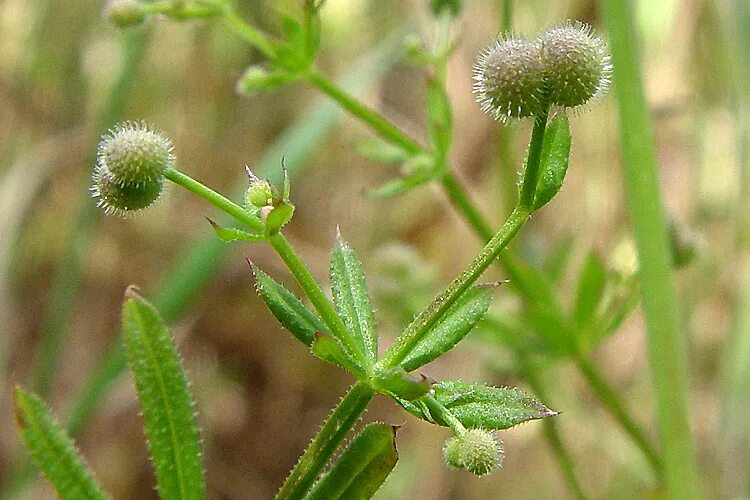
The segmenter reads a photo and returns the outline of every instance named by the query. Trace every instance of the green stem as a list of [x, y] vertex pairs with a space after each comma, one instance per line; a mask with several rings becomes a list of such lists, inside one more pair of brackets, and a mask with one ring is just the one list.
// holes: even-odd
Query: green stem
[[[364, 354], [356, 341], [334, 309], [330, 301], [325, 295], [322, 289], [300, 257], [281, 233], [277, 233], [268, 237], [267, 240], [287, 266], [323, 320], [331, 331], [344, 345], [347, 350], [362, 367], [368, 372]], [[247, 225], [253, 230], [260, 233], [264, 232], [264, 225], [261, 220], [230, 200], [187, 175], [174, 169], [168, 169], [164, 174], [166, 178], [204, 199], [237, 220]]]
[[439, 420], [445, 422], [451, 429], [456, 436], [463, 436], [467, 431], [464, 425], [441, 403], [431, 395], [425, 395], [421, 399], [427, 407], [432, 417], [436, 417], [438, 418], [433, 420]]
[[362, 415], [374, 395], [373, 390], [366, 384], [358, 381], [347, 393], [321, 428], [288, 476], [276, 497], [277, 500], [294, 500], [303, 498], [323, 468], [330, 459], [340, 444]]
[[176, 184], [197, 195], [210, 203], [237, 220], [245, 224], [254, 231], [259, 232], [264, 232], [264, 224], [259, 218], [249, 213], [244, 209], [227, 198], [211, 189], [187, 175], [175, 169], [167, 169], [164, 174], [165, 177]]
[[529, 211], [518, 206], [511, 214], [505, 223], [474, 260], [428, 307], [421, 312], [399, 337], [394, 345], [386, 353], [380, 363], [384, 366], [394, 366], [401, 362], [418, 343], [434, 324], [438, 322], [448, 309], [479, 277], [513, 238], [529, 217]]
[[658, 477], [663, 473], [663, 465], [656, 451], [649, 442], [646, 436], [632, 418], [617, 394], [603, 377], [597, 368], [588, 360], [578, 356], [575, 361], [577, 367], [588, 383], [616, 420], [633, 441], [641, 449]]
[[368, 374], [371, 370], [365, 356], [358, 344], [337, 313], [315, 278], [286, 239], [280, 232], [269, 237], [268, 241], [286, 265], [323, 320], [335, 337], [339, 339]]
[[413, 154], [426, 152], [422, 146], [395, 126], [388, 120], [347, 93], [320, 73], [314, 70], [310, 70], [307, 76], [310, 83], [335, 101], [352, 115], [356, 117], [368, 125], [383, 138]]
[[642, 301], [647, 326], [652, 376], [656, 398], [660, 439], [663, 453], [667, 493], [671, 499], [700, 498], [700, 484], [693, 440], [688, 414], [688, 369], [685, 334], [680, 324], [679, 304], [673, 280], [670, 250], [659, 183], [657, 160], [649, 110], [644, 91], [636, 48], [638, 44], [631, 3], [623, 0], [603, 0], [602, 5], [611, 43], [612, 57], [616, 75], [615, 88], [620, 114], [620, 128], [623, 160], [622, 164], [629, 210], [639, 257]]
[[225, 11], [223, 17], [225, 21], [234, 32], [242, 39], [260, 52], [263, 56], [272, 61], [276, 56], [275, 50], [267, 35], [262, 32], [243, 20], [230, 6]]
[[[572, 458], [568, 452], [568, 449], [563, 442], [559, 432], [556, 419], [542, 419], [542, 424], [545, 437], [549, 443], [555, 456], [557, 459], [570, 489], [578, 500], [585, 500], [586, 496], [576, 474]], [[527, 382], [535, 395], [540, 399], [546, 402], [550, 400], [537, 374], [531, 365], [525, 353], [516, 352], [516, 360], [520, 373]]]

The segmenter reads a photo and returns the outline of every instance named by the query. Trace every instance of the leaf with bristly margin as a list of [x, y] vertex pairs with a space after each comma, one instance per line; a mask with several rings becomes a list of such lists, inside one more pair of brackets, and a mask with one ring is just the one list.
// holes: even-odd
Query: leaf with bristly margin
[[16, 421], [25, 444], [35, 462], [55, 489], [59, 497], [64, 500], [83, 499], [103, 500], [108, 498], [96, 481], [76, 449], [74, 443], [66, 431], [62, 429], [44, 402], [34, 394], [26, 392], [21, 387], [16, 387], [14, 397]]
[[162, 499], [202, 500], [206, 497], [201, 460], [200, 438], [195, 413], [194, 405], [173, 339], [155, 308], [130, 287], [126, 293], [123, 309], [123, 327], [126, 350], [143, 416], [146, 435], [155, 471], [158, 491]]
[[304, 306], [301, 301], [283, 286], [257, 267], [251, 266], [256, 279], [257, 292], [276, 319], [299, 340], [309, 347], [312, 345], [316, 332], [324, 332], [328, 330], [321, 320]]
[[451, 349], [466, 336], [487, 311], [491, 301], [494, 286], [478, 285], [467, 290], [455, 304], [450, 307], [443, 317], [417, 344], [412, 351], [407, 354], [401, 365], [407, 372], [412, 371], [432, 361]]
[[558, 193], [561, 188], [568, 168], [571, 142], [571, 135], [567, 116], [562, 112], [547, 125], [542, 146], [539, 179], [535, 193], [533, 211], [537, 210], [546, 204]]
[[359, 435], [355, 437], [332, 468], [315, 485], [304, 500], [363, 500], [370, 499], [380, 487], [394, 467], [398, 459], [398, 455], [395, 443], [396, 428], [382, 423], [374, 423], [366, 426]]
[[338, 366], [348, 371], [360, 379], [365, 378], [364, 371], [355, 360], [348, 356], [338, 339], [328, 334], [318, 332], [315, 335], [311, 348], [312, 353], [317, 357], [322, 360]]
[[[504, 430], [525, 422], [558, 415], [558, 412], [551, 410], [535, 398], [516, 388], [503, 388], [459, 381], [444, 381], [433, 385], [435, 399], [448, 409], [465, 427], [495, 430]], [[409, 401], [395, 399], [398, 403], [408, 411], [421, 419], [444, 426], [448, 424], [432, 414], [421, 400]]]
[[263, 234], [251, 233], [236, 228], [219, 226], [216, 222], [209, 218], [206, 218], [219, 238], [225, 242], [242, 241], [263, 241], [267, 239]]
[[266, 235], [271, 236], [279, 232], [281, 228], [291, 220], [295, 209], [294, 205], [282, 201], [269, 212], [265, 219], [266, 229]]
[[352, 248], [338, 235], [336, 244], [331, 254], [330, 269], [331, 286], [336, 310], [358, 343], [365, 356], [365, 361], [372, 365], [377, 361], [378, 341], [375, 326], [375, 320], [362, 265]]

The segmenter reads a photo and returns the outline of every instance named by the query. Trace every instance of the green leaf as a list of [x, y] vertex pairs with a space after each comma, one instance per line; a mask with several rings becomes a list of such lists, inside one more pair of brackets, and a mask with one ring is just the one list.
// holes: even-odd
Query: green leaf
[[561, 113], [547, 125], [542, 146], [540, 172], [534, 200], [533, 211], [537, 210], [549, 202], [559, 191], [563, 183], [569, 162], [571, 138], [568, 120], [565, 114]]
[[481, 286], [474, 286], [465, 292], [463, 296], [447, 310], [443, 317], [421, 340], [405, 358], [401, 365], [407, 372], [413, 371], [435, 359], [451, 349], [466, 336], [487, 311], [491, 302], [493, 287], [479, 285]]
[[603, 295], [606, 283], [606, 270], [601, 260], [595, 253], [591, 252], [587, 257], [582, 267], [578, 283], [575, 303], [573, 313], [574, 320], [579, 327], [590, 325], [595, 316]]
[[366, 426], [362, 431], [349, 445], [329, 472], [324, 475], [315, 485], [312, 490], [304, 499], [308, 500], [366, 500], [371, 498], [380, 487], [394, 467], [398, 459], [398, 455], [395, 444], [396, 428], [382, 423], [374, 423]]
[[311, 349], [312, 353], [320, 359], [340, 367], [348, 371], [360, 379], [365, 378], [364, 370], [359, 366], [359, 364], [346, 354], [345, 350], [339, 340], [328, 334], [318, 332], [315, 334]]
[[25, 392], [22, 388], [16, 386], [14, 398], [16, 421], [25, 444], [35, 462], [55, 489], [59, 497], [64, 500], [85, 499], [104, 499], [108, 498], [96, 481], [77, 451], [71, 438], [60, 426], [45, 403], [35, 394]]
[[162, 499], [202, 499], [206, 497], [201, 460], [200, 440], [193, 402], [174, 342], [168, 330], [155, 309], [131, 287], [127, 290], [123, 310], [123, 327], [128, 358], [144, 420], [145, 429], [157, 480], [157, 488]]
[[219, 238], [225, 242], [242, 241], [263, 241], [267, 238], [261, 234], [250, 233], [236, 228], [219, 226], [216, 222], [209, 218], [206, 218]]
[[[444, 406], [466, 427], [499, 430], [507, 429], [527, 421], [556, 416], [559, 412], [552, 411], [539, 401], [516, 388], [502, 388], [459, 381], [444, 381], [432, 386], [435, 392], [434, 397]], [[446, 422], [433, 417], [423, 402], [419, 400], [412, 402], [396, 399], [396, 401], [408, 411], [421, 419], [447, 427]]]
[[266, 227], [266, 235], [270, 236], [278, 233], [280, 229], [290, 221], [293, 215], [295, 207], [291, 204], [287, 202], [281, 202], [270, 211], [265, 219]]
[[371, 381], [373, 388], [382, 393], [386, 393], [393, 396], [410, 401], [418, 398], [426, 394], [430, 388], [430, 384], [425, 376], [416, 378], [409, 374], [402, 367], [395, 367], [376, 374]]
[[423, 176], [419, 176], [399, 177], [385, 183], [378, 187], [367, 191], [367, 196], [377, 199], [388, 198], [403, 194], [427, 183], [432, 180], [432, 176]]
[[382, 163], [392, 164], [399, 163], [406, 161], [412, 154], [405, 150], [400, 146], [389, 144], [379, 139], [373, 138], [361, 139], [357, 144], [357, 150], [360, 155], [370, 160]]
[[295, 80], [297, 76], [284, 70], [274, 70], [270, 71], [258, 65], [252, 65], [246, 69], [242, 76], [238, 81], [236, 85], [236, 90], [242, 94], [251, 94], [263, 91], [270, 91], [278, 89]]
[[353, 249], [343, 240], [339, 234], [331, 256], [330, 267], [330, 278], [334, 301], [337, 312], [359, 344], [368, 362], [374, 364], [377, 359], [378, 342], [373, 311], [362, 266]]
[[309, 347], [312, 345], [316, 332], [326, 332], [327, 329], [319, 317], [307, 309], [302, 302], [283, 286], [257, 267], [251, 266], [256, 279], [256, 286], [258, 293], [275, 318], [300, 341]]

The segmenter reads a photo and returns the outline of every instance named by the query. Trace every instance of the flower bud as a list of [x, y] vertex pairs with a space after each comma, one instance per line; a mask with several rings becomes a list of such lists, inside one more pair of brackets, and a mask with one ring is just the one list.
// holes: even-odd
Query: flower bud
[[264, 207], [269, 206], [273, 207], [278, 196], [276, 189], [267, 179], [259, 179], [246, 165], [245, 169], [249, 180], [249, 184], [244, 196], [244, 206], [246, 210], [252, 211]]
[[491, 432], [479, 428], [467, 430], [463, 435], [453, 437], [446, 441], [443, 452], [445, 462], [450, 468], [466, 470], [480, 477], [488, 474], [502, 465], [503, 456], [503, 450], [501, 442], [495, 438]]
[[142, 23], [145, 18], [145, 14], [138, 0], [110, 0], [105, 6], [103, 14], [111, 23], [121, 28], [126, 27], [136, 26]]
[[533, 116], [542, 112], [545, 106], [544, 97], [544, 67], [539, 56], [538, 48], [533, 41], [510, 36], [499, 38], [479, 54], [474, 66], [474, 77], [473, 92], [483, 111], [504, 123], [511, 119]]
[[107, 135], [103, 136], [98, 146], [97, 168], [107, 170], [112, 181], [118, 184], [136, 186], [142, 184], [152, 184], [162, 180], [164, 171], [174, 166], [175, 158], [172, 152], [173, 146], [170, 140], [162, 134], [151, 129], [144, 122], [122, 122], [109, 131]]
[[611, 78], [612, 68], [609, 54], [603, 41], [594, 34], [590, 26], [577, 21], [573, 23], [569, 21], [561, 25], [551, 28], [538, 38], [541, 56], [545, 70], [545, 83], [550, 101], [558, 106], [570, 108], [576, 107], [603, 96], [608, 89]]
[[97, 206], [101, 208], [109, 215], [116, 215], [124, 217], [132, 213], [152, 206], [162, 193], [163, 189], [163, 180], [158, 180], [133, 184], [118, 184], [105, 168], [97, 168], [94, 173], [91, 191], [92, 195], [97, 201]]

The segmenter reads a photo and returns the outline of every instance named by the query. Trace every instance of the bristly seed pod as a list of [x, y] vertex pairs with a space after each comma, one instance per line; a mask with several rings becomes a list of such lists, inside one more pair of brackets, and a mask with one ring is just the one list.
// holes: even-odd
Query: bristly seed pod
[[504, 454], [501, 442], [495, 438], [492, 432], [477, 428], [467, 430], [465, 434], [453, 437], [446, 441], [443, 452], [445, 462], [450, 468], [466, 470], [480, 477], [488, 474], [502, 465]]
[[591, 27], [578, 21], [568, 21], [550, 29], [538, 37], [537, 41], [545, 70], [545, 83], [550, 101], [560, 107], [574, 108], [601, 97], [607, 92], [611, 80], [612, 68], [609, 54], [605, 44], [599, 37], [595, 36]]
[[123, 185], [115, 182], [109, 172], [104, 168], [97, 168], [94, 173], [92, 186], [90, 190], [93, 196], [97, 201], [97, 206], [104, 210], [106, 214], [126, 217], [137, 211], [145, 209], [153, 205], [162, 193], [163, 189], [163, 179], [137, 184], [129, 184]]
[[174, 166], [175, 160], [172, 143], [167, 137], [141, 122], [124, 122], [117, 125], [101, 138], [98, 148], [97, 161], [93, 176], [92, 195], [97, 201], [97, 206], [104, 209], [105, 213], [124, 216], [151, 206], [162, 193], [164, 184], [164, 172]]
[[175, 160], [172, 143], [165, 135], [151, 128], [143, 122], [131, 122], [127, 121], [118, 124], [102, 137], [98, 147], [97, 162], [97, 168], [107, 170], [115, 183], [122, 185], [135, 185], [152, 183], [162, 179], [164, 171], [174, 166]]
[[484, 112], [489, 114], [499, 121], [505, 123], [514, 118], [531, 117], [544, 111], [544, 67], [540, 59], [537, 45], [532, 41], [512, 36], [499, 37], [499, 38], [479, 54], [475, 63], [473, 75], [474, 82], [473, 89], [476, 98]]

